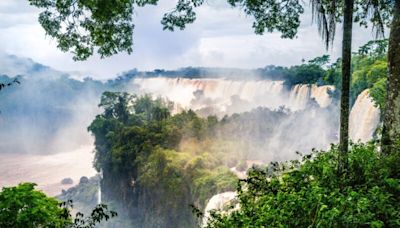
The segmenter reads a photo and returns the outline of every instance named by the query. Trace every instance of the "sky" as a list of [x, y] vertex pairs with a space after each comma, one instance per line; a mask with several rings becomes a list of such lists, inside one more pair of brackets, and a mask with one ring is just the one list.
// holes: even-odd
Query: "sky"
[[[117, 75], [134, 68], [141, 70], [166, 69], [174, 69], [189, 66], [219, 67], [256, 68], [272, 64], [286, 66], [300, 64], [302, 59], [308, 60], [324, 54], [330, 54], [334, 60], [341, 54], [341, 25], [339, 25], [335, 42], [332, 48], [327, 51], [318, 33], [316, 23], [312, 24], [310, 9], [306, 9], [306, 13], [302, 17], [302, 22], [297, 36], [294, 40], [281, 39], [279, 33], [268, 33], [264, 35], [255, 35], [252, 27], [252, 18], [247, 16], [239, 9], [230, 7], [225, 1], [217, 0], [208, 0], [205, 5], [197, 9], [197, 20], [183, 31], [163, 31], [160, 22], [163, 14], [173, 9], [177, 0], [160, 0], [158, 6], [147, 6], [143, 8], [136, 8], [134, 15], [135, 30], [133, 35], [134, 39], [133, 53], [130, 55], [123, 53], [101, 60], [97, 54], [85, 62], [73, 62], [71, 54], [62, 52], [56, 47], [56, 42], [46, 35], [37, 21], [40, 10], [28, 5], [28, 0], [0, 0], [0, 52], [29, 58], [40, 63], [62, 71], [73, 72], [81, 76], [89, 76], [99, 79], [113, 78]], [[373, 38], [373, 32], [369, 29], [362, 29], [355, 25], [353, 37], [353, 50]]]

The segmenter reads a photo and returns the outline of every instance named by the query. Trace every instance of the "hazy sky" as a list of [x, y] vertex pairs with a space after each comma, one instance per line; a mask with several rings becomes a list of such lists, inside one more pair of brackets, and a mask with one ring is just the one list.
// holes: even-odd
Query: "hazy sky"
[[[195, 23], [189, 26], [186, 30], [173, 32], [163, 31], [160, 23], [163, 13], [172, 9], [177, 0], [160, 0], [159, 5], [136, 9], [134, 20], [136, 27], [134, 33], [134, 51], [131, 55], [121, 54], [101, 60], [97, 55], [84, 62], [74, 62], [70, 54], [59, 51], [56, 47], [55, 42], [45, 35], [37, 20], [39, 11], [29, 5], [27, 0], [0, 0], [0, 52], [31, 58], [35, 61], [63, 71], [79, 71], [96, 78], [110, 78], [121, 72], [136, 68], [143, 70], [151, 70], [156, 68], [173, 69], [186, 66], [229, 67], [252, 68], [261, 67], [271, 64], [287, 66], [300, 63], [302, 58], [309, 59], [326, 53], [323, 43], [318, 34], [316, 25], [311, 23], [310, 13], [305, 13], [297, 38], [293, 40], [281, 39], [279, 34], [275, 33], [261, 36], [254, 34], [251, 26], [253, 20], [238, 9], [233, 9], [222, 0], [210, 0], [202, 7], [197, 9], [198, 17]], [[357, 26], [354, 33], [354, 44], [355, 48], [373, 38], [373, 33], [369, 30], [361, 29]], [[340, 54], [341, 26], [339, 26], [336, 41], [332, 49], [327, 52], [335, 58]]]

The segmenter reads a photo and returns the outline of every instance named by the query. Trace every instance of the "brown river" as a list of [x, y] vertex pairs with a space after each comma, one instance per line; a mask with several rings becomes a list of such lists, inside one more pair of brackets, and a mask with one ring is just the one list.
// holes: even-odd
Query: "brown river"
[[[7, 186], [13, 186], [23, 182], [33, 182], [38, 184], [37, 188], [43, 191], [47, 194], [53, 196], [60, 194], [62, 189], [66, 189], [74, 185], [79, 183], [80, 177], [85, 176], [89, 177], [93, 176], [97, 173], [92, 166], [93, 158], [94, 157], [92, 145], [85, 145], [71, 151], [55, 154], [47, 155], [13, 154], [9, 153], [3, 154], [0, 153], [0, 188]], [[69, 185], [62, 185], [61, 180], [65, 178], [73, 178], [73, 184]]]

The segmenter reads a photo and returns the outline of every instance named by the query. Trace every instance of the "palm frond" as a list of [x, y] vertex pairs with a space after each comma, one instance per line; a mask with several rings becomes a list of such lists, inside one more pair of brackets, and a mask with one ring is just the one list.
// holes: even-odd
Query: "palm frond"
[[385, 35], [385, 24], [383, 16], [381, 12], [382, 12], [382, 4], [386, 4], [382, 2], [384, 1], [378, 0], [369, 0], [367, 4], [368, 9], [366, 9], [370, 12], [371, 16], [371, 20], [373, 24], [373, 31], [375, 31], [375, 34], [376, 38], [383, 38]]
[[334, 39], [336, 30], [336, 26], [337, 0], [326, 1], [322, 0], [311, 0], [312, 12], [312, 21], [317, 23], [318, 29], [321, 36], [325, 44], [327, 50], [333, 43]]

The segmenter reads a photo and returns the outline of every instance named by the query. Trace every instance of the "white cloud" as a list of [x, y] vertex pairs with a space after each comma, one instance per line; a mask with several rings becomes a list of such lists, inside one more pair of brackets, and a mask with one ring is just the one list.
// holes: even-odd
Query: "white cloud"
[[[36, 61], [63, 71], [80, 71], [98, 78], [109, 78], [120, 72], [135, 68], [146, 70], [151, 70], [155, 68], [163, 68], [170, 69], [187, 66], [241, 67], [245, 68], [262, 67], [269, 64], [286, 65], [300, 64], [301, 59], [308, 59], [326, 53], [323, 43], [318, 34], [316, 26], [311, 24], [310, 12], [303, 16], [302, 25], [299, 31], [297, 39], [289, 40], [280, 38], [279, 33], [267, 34], [261, 36], [255, 35], [251, 27], [253, 20], [237, 9], [233, 9], [222, 1], [211, 0], [204, 6], [198, 9], [198, 17], [195, 23], [188, 26], [186, 30], [173, 32], [163, 31], [160, 23], [163, 13], [173, 8], [175, 1], [160, 1], [159, 6], [151, 6], [135, 9], [134, 54], [128, 55], [123, 53], [103, 60], [95, 56], [84, 62], [72, 62], [71, 54], [62, 52], [56, 48], [55, 42], [45, 37], [44, 32], [37, 21], [39, 11], [29, 5], [27, 0], [0, 0], [0, 50], [7, 53], [30, 58]], [[373, 38], [371, 31], [356, 28], [354, 34], [354, 48]], [[335, 59], [340, 53], [341, 27], [338, 25], [338, 32], [334, 46], [329, 52]]]

